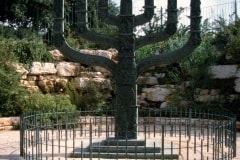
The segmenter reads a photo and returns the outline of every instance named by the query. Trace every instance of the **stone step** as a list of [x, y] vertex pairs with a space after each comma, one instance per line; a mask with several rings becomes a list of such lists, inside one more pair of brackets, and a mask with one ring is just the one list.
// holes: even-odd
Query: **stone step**
[[160, 153], [160, 147], [152, 147], [136, 146], [91, 146], [93, 147], [89, 148], [92, 152], [110, 153], [146, 153], [144, 152], [149, 153]]
[[110, 146], [145, 146], [146, 144], [147, 143], [143, 140], [133, 139], [124, 140], [126, 139], [120, 139], [110, 138], [106, 140], [102, 143], [105, 145]]
[[118, 153], [109, 153], [91, 152], [83, 152], [82, 154], [80, 153], [76, 153], [73, 155], [71, 155], [71, 157], [78, 158], [90, 158], [113, 159], [169, 159], [174, 160], [179, 158], [180, 157], [176, 154], [170, 154], [152, 153]]

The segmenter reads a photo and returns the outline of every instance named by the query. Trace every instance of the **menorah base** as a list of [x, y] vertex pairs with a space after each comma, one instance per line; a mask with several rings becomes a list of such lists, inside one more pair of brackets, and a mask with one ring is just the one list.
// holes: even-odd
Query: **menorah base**
[[87, 150], [83, 151], [79, 150], [80, 149], [75, 149], [74, 154], [71, 155], [71, 157], [78, 158], [91, 158], [112, 159], [178, 159], [179, 157], [177, 153], [168, 152], [164, 151], [164, 155], [160, 147], [152, 146], [146, 146], [146, 142], [145, 140], [141, 140], [133, 139], [132, 140], [126, 139], [125, 140], [121, 139], [121, 140], [113, 138], [110, 138], [106, 140], [101, 141], [103, 142], [93, 143], [94, 144], [88, 146]]

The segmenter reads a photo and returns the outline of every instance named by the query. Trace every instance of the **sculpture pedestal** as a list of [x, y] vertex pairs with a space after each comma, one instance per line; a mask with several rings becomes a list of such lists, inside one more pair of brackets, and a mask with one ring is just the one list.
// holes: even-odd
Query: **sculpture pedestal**
[[79, 152], [75, 151], [73, 157], [92, 158], [96, 158], [115, 159], [177, 159], [179, 158], [178, 154], [174, 153], [165, 153], [163, 154], [160, 147], [151, 146], [147, 146], [145, 140], [131, 139], [133, 140], [125, 139], [120, 139], [110, 138], [106, 140], [101, 141], [103, 142], [94, 143], [88, 147], [86, 151], [82, 152]]

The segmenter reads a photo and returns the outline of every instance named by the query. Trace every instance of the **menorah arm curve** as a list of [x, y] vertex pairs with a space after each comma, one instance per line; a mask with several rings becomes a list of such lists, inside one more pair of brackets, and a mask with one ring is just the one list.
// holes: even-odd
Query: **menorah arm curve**
[[[87, 7], [88, 9], [87, 1], [85, 0], [79, 0], [77, 1], [76, 2], [76, 12], [77, 18], [76, 29], [77, 27], [76, 31], [81, 37], [87, 40], [91, 41], [95, 43], [99, 43], [102, 44], [107, 45], [110, 47], [118, 48], [118, 42], [112, 37], [108, 35], [97, 33], [89, 30], [88, 25]], [[104, 4], [102, 5], [105, 5], [105, 0], [103, 0]]]
[[167, 39], [173, 35], [173, 33], [171, 34], [169, 34], [164, 31], [161, 32], [150, 34], [146, 36], [140, 37], [136, 39], [136, 50], [146, 45], [159, 42]]
[[[88, 30], [86, 26], [82, 26], [78, 27], [78, 29], [83, 31], [77, 33], [83, 38], [89, 41], [99, 44], [103, 44], [109, 47], [118, 48], [119, 44], [116, 38], [103, 34], [96, 33], [92, 31]], [[79, 29], [80, 28], [82, 29]]]
[[144, 8], [144, 13], [139, 15], [135, 16], [135, 20], [134, 20], [135, 22], [134, 27], [145, 24], [145, 23], [149, 22], [152, 18], [154, 14], [154, 10], [155, 6], [154, 5], [154, 0], [145, 0], [145, 4], [143, 8]]
[[[166, 54], [158, 55], [147, 58], [141, 61], [137, 66], [137, 75], [139, 75], [145, 71], [148, 68], [152, 66], [159, 65], [164, 65], [173, 63], [179, 61], [185, 57], [189, 56], [200, 44], [201, 42], [200, 27], [201, 19], [201, 15], [200, 17], [201, 11], [200, 7], [201, 1], [199, 0], [191, 0], [191, 5], [190, 3], [191, 8], [190, 19], [191, 19], [190, 24], [190, 36], [188, 42], [182, 47], [170, 53]], [[175, 28], [171, 29], [171, 28], [174, 21], [169, 22], [169, 29], [167, 25], [166, 31], [170, 34], [174, 33], [171, 31], [176, 29]], [[175, 8], [175, 7], [173, 6], [168, 9], [171, 9], [173, 13]], [[142, 44], [140, 43], [139, 47]]]
[[[165, 40], [171, 36], [176, 33], [177, 29], [177, 22], [178, 24], [177, 17], [177, 0], [168, 0], [168, 5], [167, 9], [168, 15], [167, 20], [166, 24], [167, 23], [166, 27], [163, 31], [155, 33], [150, 34], [136, 39], [136, 49], [138, 49], [144, 46], [149, 44], [154, 43]], [[149, 5], [154, 5], [153, 2], [149, 2], [148, 0], [145, 0], [145, 4], [146, 3]]]
[[106, 23], [109, 23], [107, 24], [118, 26], [119, 24], [119, 20], [117, 16], [110, 14], [109, 13], [109, 7], [108, 0], [100, 0], [99, 3], [99, 18]]
[[109, 59], [108, 58], [96, 55], [92, 55], [86, 54], [76, 50], [69, 46], [65, 39], [63, 35], [59, 34], [54, 34], [53, 36], [55, 44], [55, 45], [65, 57], [75, 62], [87, 65], [98, 66], [105, 68], [111, 72], [114, 76], [116, 65], [116, 63]]
[[[198, 45], [193, 45], [191, 40], [189, 40], [186, 44], [179, 49], [174, 51], [173, 52], [159, 55], [152, 56], [147, 58], [143, 60], [139, 63], [137, 65], [137, 77], [149, 68], [158, 65], [167, 65], [172, 63], [177, 62], [188, 56], [196, 49]], [[200, 44], [200, 41], [199, 42]]]

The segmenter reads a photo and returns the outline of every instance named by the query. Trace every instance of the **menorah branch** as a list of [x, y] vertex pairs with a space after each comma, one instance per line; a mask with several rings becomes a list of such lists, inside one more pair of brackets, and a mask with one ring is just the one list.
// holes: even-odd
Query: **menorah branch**
[[155, 34], [150, 34], [146, 36], [140, 37], [136, 39], [136, 49], [138, 49], [146, 45], [159, 42], [167, 39], [172, 35], [166, 33], [165, 31], [161, 31], [163, 32], [153, 33]]
[[112, 25], [118, 26], [119, 25], [119, 21], [117, 16], [110, 14], [109, 13], [109, 7], [108, 0], [100, 0], [99, 3], [99, 16], [100, 20], [104, 21], [104, 22], [109, 24]]
[[76, 32], [83, 38], [89, 41], [96, 42], [94, 43], [106, 44], [110, 47], [114, 47], [116, 48], [118, 47], [118, 43], [115, 38], [114, 38], [110, 36], [93, 32], [88, 29], [87, 14], [87, 4], [86, 0], [79, 0], [76, 2], [76, 6], [77, 24], [77, 28]]
[[77, 62], [82, 64], [94, 66], [99, 66], [105, 68], [110, 71], [114, 76], [115, 73], [116, 63], [109, 59], [105, 57], [96, 55], [91, 55], [79, 52], [74, 49], [70, 47], [63, 36], [59, 34], [55, 34], [54, 37], [54, 38], [58, 38], [56, 39], [61, 40], [61, 46], [58, 46], [58, 48], [62, 54], [63, 54], [65, 58], [72, 60], [73, 62]]
[[201, 4], [200, 0], [191, 0], [191, 13], [190, 18], [191, 22], [190, 23], [190, 34], [188, 42], [182, 47], [179, 49], [170, 53], [149, 57], [141, 61], [137, 66], [137, 75], [139, 75], [144, 72], [147, 68], [157, 65], [165, 65], [173, 63], [179, 61], [185, 57], [189, 56], [198, 46], [201, 42], [200, 28], [201, 18], [200, 14], [201, 14], [200, 8], [200, 4]]
[[134, 27], [145, 24], [146, 23], [151, 20], [154, 14], [154, 8], [155, 8], [154, 4], [154, 0], [145, 0], [145, 4], [143, 8], [144, 8], [144, 13], [135, 17], [135, 23]]
[[178, 24], [177, 17], [177, 0], [168, 0], [168, 5], [167, 14], [168, 12], [167, 23], [166, 21], [167, 25], [164, 31], [163, 31], [156, 33], [150, 34], [146, 36], [141, 37], [136, 40], [136, 49], [137, 49], [149, 44], [154, 43], [161, 41], [162, 41], [168, 38], [174, 34], [176, 34], [175, 33], [177, 29], [177, 22]]
[[156, 56], [149, 57], [143, 60], [139, 63], [138, 62], [137, 69], [137, 74], [138, 76], [148, 69], [149, 68], [153, 66], [160, 65], [166, 65], [179, 61], [185, 57], [191, 54], [196, 48], [196, 46], [192, 46], [190, 41], [184, 45], [184, 46], [177, 50], [173, 51], [173, 52], [160, 55], [156, 55]]
[[89, 41], [99, 44], [103, 44], [109, 47], [118, 48], [119, 45], [117, 40], [115, 39], [117, 38], [113, 38], [113, 37], [102, 34], [95, 33], [88, 30], [87, 30], [83, 33], [79, 34], [81, 37]]
[[[85, 54], [75, 50], [68, 45], [64, 37], [64, 0], [54, 0], [54, 4], [55, 8], [59, 8], [54, 10], [54, 17], [55, 15], [54, 21], [54, 25], [53, 40], [54, 44], [61, 52], [64, 56], [65, 57], [72, 60], [73, 61], [82, 63], [82, 64], [99, 66], [103, 67], [107, 69], [112, 73], [114, 74], [115, 73], [116, 63], [115, 63], [109, 59], [108, 59], [104, 57], [95, 55], [91, 55]], [[96, 35], [92, 36], [90, 34], [92, 33], [88, 33], [88, 37], [92, 38], [96, 38]], [[59, 9], [60, 7], [60, 11]]]

